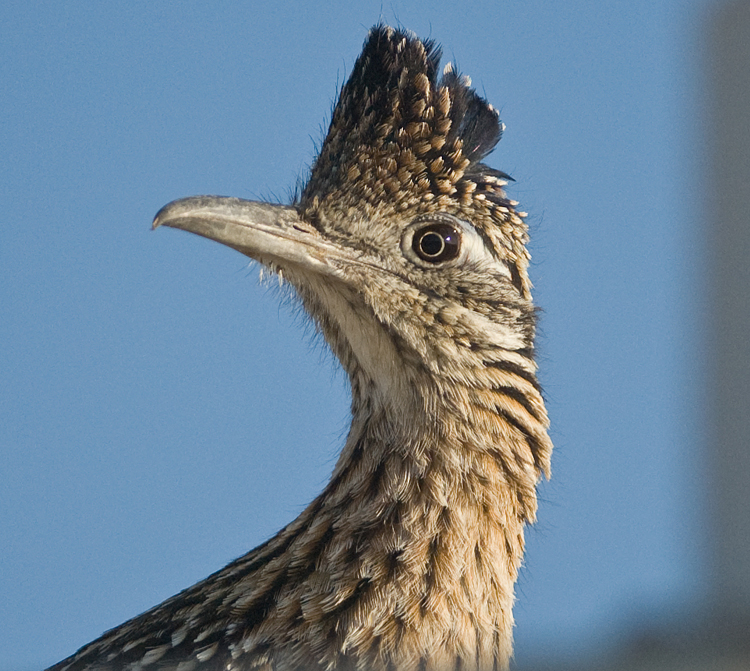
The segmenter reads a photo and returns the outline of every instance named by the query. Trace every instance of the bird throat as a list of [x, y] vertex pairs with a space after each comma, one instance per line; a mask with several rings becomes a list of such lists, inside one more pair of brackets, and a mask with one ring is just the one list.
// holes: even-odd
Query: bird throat
[[[268, 648], [289, 651], [307, 669], [312, 659], [329, 668], [424, 670], [504, 668], [512, 652], [513, 592], [524, 548], [523, 526], [534, 518], [539, 467], [529, 447], [528, 433], [513, 416], [519, 403], [508, 397], [502, 375], [523, 379], [477, 361], [479, 368], [489, 371], [470, 387], [440, 379], [405, 363], [385, 327], [340, 288], [315, 287], [318, 306], [306, 305], [314, 315], [337, 315], [335, 324], [322, 318], [321, 329], [349, 375], [352, 386], [352, 427], [328, 486], [296, 520], [250, 558], [259, 566], [248, 586], [256, 596], [242, 600], [249, 606], [269, 604], [262, 626], [242, 643], [247, 652]], [[535, 397], [542, 412], [538, 430], [546, 437], [546, 417], [538, 390], [527, 382], [527, 393]], [[270, 584], [263, 597], [256, 584]], [[261, 577], [268, 571], [277, 577], [269, 582]]]

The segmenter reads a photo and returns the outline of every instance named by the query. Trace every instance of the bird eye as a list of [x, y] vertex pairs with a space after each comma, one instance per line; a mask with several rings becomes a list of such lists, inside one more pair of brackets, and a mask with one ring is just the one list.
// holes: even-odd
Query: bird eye
[[438, 263], [456, 258], [460, 251], [461, 237], [459, 231], [449, 224], [440, 222], [427, 225], [415, 231], [412, 240], [412, 249], [419, 258], [430, 263]]

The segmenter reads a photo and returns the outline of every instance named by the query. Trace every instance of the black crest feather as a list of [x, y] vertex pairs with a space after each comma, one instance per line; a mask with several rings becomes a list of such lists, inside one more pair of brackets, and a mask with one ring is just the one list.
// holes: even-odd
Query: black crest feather
[[420, 202], [423, 209], [428, 201], [449, 197], [459, 201], [475, 191], [478, 177], [484, 174], [503, 175], [478, 163], [495, 148], [503, 130], [497, 111], [471, 88], [469, 79], [456, 73], [450, 65], [439, 77], [441, 49], [433, 40], [418, 40], [414, 34], [379, 24], [372, 29], [335, 106], [327, 135], [301, 198], [303, 209], [317, 197], [326, 199], [338, 210], [343, 202], [349, 207], [385, 206], [387, 199], [396, 210], [405, 210]]

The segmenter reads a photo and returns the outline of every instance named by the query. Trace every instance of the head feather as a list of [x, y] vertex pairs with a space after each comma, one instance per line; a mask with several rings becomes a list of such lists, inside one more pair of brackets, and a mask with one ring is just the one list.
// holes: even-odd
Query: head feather
[[477, 177], [485, 172], [479, 161], [493, 149], [501, 137], [502, 127], [496, 110], [470, 88], [470, 81], [447, 67], [439, 81], [438, 72], [441, 50], [432, 40], [421, 41], [410, 33], [379, 25], [372, 29], [335, 106], [328, 133], [301, 198], [302, 209], [309, 207], [314, 200], [345, 203], [347, 207], [391, 207], [401, 211], [425, 205], [446, 196], [460, 202], [477, 188]]

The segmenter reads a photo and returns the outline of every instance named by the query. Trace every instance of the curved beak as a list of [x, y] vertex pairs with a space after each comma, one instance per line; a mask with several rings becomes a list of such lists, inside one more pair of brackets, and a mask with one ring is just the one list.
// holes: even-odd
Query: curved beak
[[153, 222], [153, 229], [164, 226], [181, 229], [224, 244], [266, 265], [274, 266], [279, 263], [282, 267], [292, 264], [305, 269], [318, 271], [327, 274], [333, 273], [349, 255], [346, 250], [326, 242], [315, 228], [300, 218], [295, 208], [228, 197], [210, 196], [196, 196], [173, 201], [162, 208], [157, 214]]

